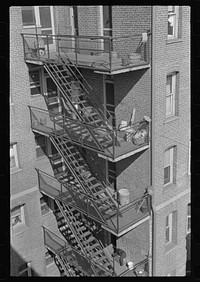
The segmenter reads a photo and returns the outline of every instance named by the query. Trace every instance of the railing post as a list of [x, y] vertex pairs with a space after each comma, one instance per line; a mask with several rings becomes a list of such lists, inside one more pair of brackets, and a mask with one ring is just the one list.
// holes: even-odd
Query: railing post
[[117, 190], [117, 205], [118, 203], [117, 210], [117, 234], [119, 231], [119, 207], [120, 203], [119, 194]]
[[114, 128], [113, 133], [113, 161], [115, 158], [115, 142], [116, 144], [115, 140], [116, 136], [114, 136], [118, 133], [117, 132]]
[[49, 48], [49, 42], [48, 35], [46, 35], [47, 45], [47, 49], [48, 59], [50, 59]]
[[39, 48], [39, 43], [38, 34], [36, 34], [36, 38], [37, 46], [37, 53], [38, 57], [40, 57]]
[[76, 68], [78, 65], [78, 57], [77, 50], [78, 52], [77, 47], [77, 37], [75, 34], [75, 50], [76, 64]]
[[60, 38], [59, 40], [59, 35], [57, 35], [57, 44], [58, 54], [60, 57], [60, 46], [59, 42]]
[[24, 36], [25, 35], [21, 34], [22, 36], [23, 46], [24, 56], [24, 60], [26, 56], [25, 49], [25, 41]]
[[112, 48], [111, 43], [111, 39], [109, 36], [109, 60], [110, 68], [110, 73], [111, 71], [112, 60], [111, 53], [112, 50], [110, 49], [112, 49], [111, 46]]

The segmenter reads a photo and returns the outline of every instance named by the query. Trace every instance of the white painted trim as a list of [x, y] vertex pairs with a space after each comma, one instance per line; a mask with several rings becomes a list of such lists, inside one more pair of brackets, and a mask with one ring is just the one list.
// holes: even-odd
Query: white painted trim
[[94, 73], [105, 74], [109, 75], [113, 75], [122, 73], [126, 73], [127, 72], [139, 70], [149, 68], [150, 66], [150, 64], [144, 64], [146, 65], [139, 66], [127, 67], [122, 69], [111, 71], [113, 72], [100, 71], [96, 70], [96, 72], [94, 69]]
[[38, 186], [35, 186], [31, 188], [16, 194], [12, 195], [11, 196], [11, 201], [13, 201], [30, 193], [34, 192], [39, 191], [38, 188]]
[[168, 200], [154, 207], [154, 209], [156, 212], [161, 209], [165, 208], [166, 206], [182, 197], [188, 194], [190, 194], [190, 189], [187, 189], [182, 192], [178, 194], [172, 198], [171, 198]]

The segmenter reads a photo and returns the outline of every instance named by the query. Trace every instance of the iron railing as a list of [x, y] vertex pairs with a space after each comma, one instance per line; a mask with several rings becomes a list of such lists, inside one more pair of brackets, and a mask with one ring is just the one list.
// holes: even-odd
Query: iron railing
[[[144, 147], [144, 150], [149, 144], [149, 132], [150, 134], [149, 125], [150, 120], [144, 119], [143, 121], [137, 122], [128, 126], [119, 128], [107, 129], [93, 125], [87, 124], [79, 120], [73, 118], [69, 116], [65, 116], [60, 113], [59, 114], [49, 113], [49, 111], [45, 110], [35, 107], [30, 106], [31, 124], [32, 130], [38, 131], [42, 134], [48, 134], [55, 133], [59, 135], [65, 135], [65, 138], [73, 143], [90, 149], [114, 160], [119, 154], [117, 150], [119, 151], [121, 155], [136, 151], [139, 149]], [[98, 140], [98, 136], [99, 137], [106, 133], [111, 142], [107, 146], [103, 146]], [[80, 127], [79, 131], [74, 130], [73, 127], [75, 125]], [[90, 138], [85, 138], [86, 135], [90, 136]], [[128, 143], [128, 146], [122, 146]]]
[[110, 71], [122, 68], [125, 66], [138, 65], [146, 63], [149, 64], [149, 38], [150, 34], [148, 30], [142, 34], [136, 34], [128, 36], [120, 36], [116, 37], [108, 36], [95, 36], [73, 35], [49, 35], [26, 33], [22, 34], [24, 50], [24, 59], [35, 60], [55, 59], [55, 53], [62, 56], [62, 52], [66, 52], [77, 66], [80, 66], [88, 68], [97, 68], [97, 69]]
[[[96, 205], [97, 201], [93, 196], [94, 195], [89, 195], [81, 191], [77, 192], [75, 186], [67, 184], [62, 184], [57, 180], [53, 177], [48, 174], [37, 169], [39, 186], [40, 191], [54, 199], [56, 199], [63, 202], [63, 203], [72, 207], [101, 224], [103, 228], [105, 228], [117, 235], [119, 234], [127, 228], [143, 219], [149, 215], [151, 203], [151, 197], [148, 193], [144, 193], [144, 195], [133, 200], [122, 204], [123, 205], [119, 204], [117, 209], [113, 212], [113, 216], [107, 219], [103, 213], [96, 209]], [[67, 194], [68, 200], [64, 200]]]

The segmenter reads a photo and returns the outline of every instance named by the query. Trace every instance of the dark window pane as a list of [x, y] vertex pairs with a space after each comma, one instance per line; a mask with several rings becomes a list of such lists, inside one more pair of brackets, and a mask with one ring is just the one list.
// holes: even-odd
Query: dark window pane
[[36, 86], [34, 87], [32, 87], [31, 90], [31, 95], [36, 95], [41, 94], [41, 88], [39, 85], [38, 87]]
[[[42, 33], [43, 35], [47, 35], [52, 34], [52, 30], [43, 30]], [[53, 39], [50, 35], [50, 37], [48, 37], [48, 45], [51, 44], [53, 44]], [[47, 45], [47, 37], [43, 38], [44, 42], [45, 45]]]
[[51, 23], [51, 19], [50, 8], [49, 6], [47, 7], [39, 7], [40, 19], [42, 27], [43, 28], [50, 28], [52, 27]]
[[34, 84], [36, 84], [40, 82], [39, 71], [30, 71], [29, 73], [29, 77], [31, 85]]
[[170, 182], [170, 166], [166, 167], [164, 169], [164, 184], [168, 184], [166, 183]]
[[34, 11], [33, 6], [22, 6], [22, 17], [23, 25], [31, 25], [35, 24], [35, 22]]
[[114, 105], [114, 84], [112, 83], [106, 83], [106, 104]]
[[106, 28], [112, 28], [112, 7], [110, 6], [103, 6], [103, 27]]

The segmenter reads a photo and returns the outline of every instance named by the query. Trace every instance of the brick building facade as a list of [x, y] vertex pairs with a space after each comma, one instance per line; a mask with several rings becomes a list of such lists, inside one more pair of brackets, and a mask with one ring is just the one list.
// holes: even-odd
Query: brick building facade
[[[80, 268], [58, 252], [47, 242], [48, 234], [54, 234], [51, 238], [72, 246], [74, 252], [82, 250], [82, 263], [86, 259], [91, 265], [92, 276], [123, 276], [184, 276], [186, 272], [186, 241], [188, 216], [187, 212], [190, 201], [190, 187], [188, 171], [189, 155], [190, 99], [190, 8], [185, 6], [114, 6], [107, 8], [100, 6], [28, 6], [24, 8], [14, 5], [10, 10], [10, 138], [12, 163], [11, 174], [11, 276], [29, 275], [38, 276], [91, 276], [79, 262]], [[119, 141], [121, 145], [114, 145], [103, 151], [95, 134], [99, 130], [99, 126], [94, 129], [81, 121], [84, 105], [80, 99], [82, 115], [79, 121], [83, 129], [91, 135], [87, 141], [73, 139], [73, 132], [65, 128], [68, 138], [76, 150], [74, 154], [80, 154], [88, 165], [93, 176], [104, 187], [104, 183], [110, 182], [104, 190], [110, 202], [121, 196], [120, 189], [129, 189], [129, 201], [124, 207], [118, 198], [115, 205], [121, 205], [114, 217], [107, 219], [104, 213], [95, 208], [98, 202], [92, 202], [89, 212], [81, 208], [84, 197], [71, 206], [59, 198], [52, 196], [51, 190], [58, 191], [63, 184], [56, 175], [55, 157], [59, 153], [59, 173], [75, 177], [74, 184], [70, 183], [75, 190], [89, 185], [87, 180], [83, 180], [68, 161], [69, 153], [59, 151], [63, 145], [56, 138], [59, 126], [53, 113], [48, 99], [54, 99], [56, 114], [63, 113], [64, 86], [57, 81], [68, 81], [60, 74], [60, 80], [56, 80], [56, 73], [66, 72], [66, 68], [60, 60], [57, 68], [54, 53], [64, 58], [67, 53], [70, 58], [68, 71], [74, 70], [73, 77], [81, 80], [83, 92], [87, 87], [87, 82], [91, 87], [87, 94], [87, 102], [101, 112], [102, 106], [111, 113], [111, 126], [117, 130], [111, 132], [112, 142]], [[130, 122], [135, 108], [134, 123], [140, 126], [145, 121], [143, 117], [148, 117], [148, 138], [145, 144], [134, 146], [127, 139], [128, 133], [118, 129], [123, 121], [132, 126]], [[69, 220], [74, 208], [81, 218], [76, 218], [82, 228], [87, 228], [85, 234], [91, 234], [96, 243], [95, 253], [84, 254], [82, 236], [75, 232], [76, 226]], [[37, 32], [43, 42], [44, 49], [36, 56], [32, 53], [38, 42], [36, 36], [30, 37]], [[169, 79], [176, 90], [169, 103], [166, 97], [166, 87]], [[173, 38], [169, 36], [168, 19], [172, 15], [175, 19], [172, 25], [176, 30]], [[59, 207], [69, 236], [64, 233], [57, 214]], [[120, 250], [125, 257], [121, 264], [119, 253], [113, 258], [114, 250]], [[93, 261], [101, 260], [105, 255], [105, 264], [100, 264], [100, 270]], [[170, 163], [166, 165], [166, 151], [172, 147], [169, 157]], [[94, 232], [84, 223], [84, 218], [94, 226]], [[77, 108], [67, 98], [66, 105], [70, 104], [75, 114]], [[114, 36], [111, 43], [102, 37], [108, 35]], [[48, 89], [52, 87], [57, 96], [50, 96]], [[78, 61], [75, 60], [70, 48], [74, 48]], [[136, 54], [140, 54], [140, 59], [129, 59]], [[127, 262], [133, 262], [133, 269], [127, 267]], [[53, 38], [44, 36], [52, 33], [58, 36]], [[147, 187], [151, 193], [145, 198]], [[168, 114], [171, 105], [173, 113]], [[64, 147], [69, 149], [65, 140]], [[72, 196], [70, 188], [66, 188]], [[102, 121], [101, 126], [107, 124]], [[28, 34], [22, 37], [21, 33]], [[87, 196], [92, 196], [92, 191]]]

